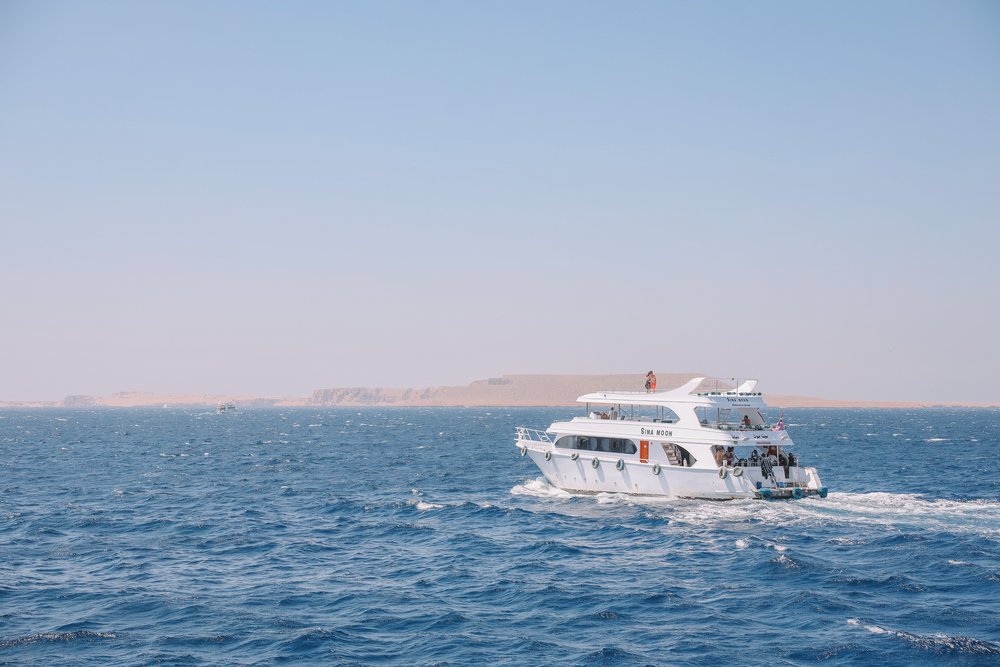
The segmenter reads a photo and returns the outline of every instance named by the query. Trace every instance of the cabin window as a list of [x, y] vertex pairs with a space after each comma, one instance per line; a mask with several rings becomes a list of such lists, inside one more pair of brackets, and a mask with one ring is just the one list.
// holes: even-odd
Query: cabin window
[[555, 443], [555, 447], [558, 448], [576, 449], [576, 436], [562, 436], [557, 439]]
[[678, 415], [671, 409], [665, 406], [656, 406], [656, 416], [654, 417], [654, 421], [658, 421], [666, 423], [675, 423], [679, 421]]
[[636, 454], [637, 447], [634, 441], [625, 439], [589, 436], [562, 436], [556, 440], [555, 447], [561, 448], [610, 453], [631, 454]]

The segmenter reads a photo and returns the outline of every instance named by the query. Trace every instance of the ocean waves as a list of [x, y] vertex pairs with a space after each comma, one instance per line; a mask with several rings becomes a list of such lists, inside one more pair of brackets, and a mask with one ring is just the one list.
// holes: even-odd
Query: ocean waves
[[[544, 426], [563, 410], [413, 410], [263, 410], [221, 415], [145, 410], [7, 412], [0, 425], [0, 662], [102, 664], [568, 664], [572, 665], [813, 663], [836, 664], [986, 664], [995, 661], [1000, 640], [1000, 501], [995, 487], [977, 482], [999, 415], [975, 411], [968, 430], [957, 430], [950, 412], [937, 421], [921, 412], [914, 422], [896, 411], [795, 411], [804, 459], [819, 466], [832, 492], [828, 498], [786, 502], [649, 499], [613, 494], [573, 495], [549, 486], [513, 446], [513, 426]], [[921, 478], [912, 461], [937, 456], [931, 480]], [[858, 465], [867, 458], [879, 460], [878, 471]], [[906, 442], [892, 433], [921, 434]]]

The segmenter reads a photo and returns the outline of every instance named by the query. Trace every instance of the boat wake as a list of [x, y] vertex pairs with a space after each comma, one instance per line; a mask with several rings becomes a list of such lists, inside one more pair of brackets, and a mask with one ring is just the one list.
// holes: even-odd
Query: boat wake
[[646, 508], [674, 522], [702, 525], [716, 521], [723, 523], [754, 521], [786, 525], [851, 524], [878, 525], [901, 530], [912, 529], [972, 534], [1000, 541], [1000, 503], [986, 500], [970, 500], [928, 499], [915, 494], [874, 492], [862, 493], [831, 492], [826, 499], [813, 498], [775, 501], [745, 500], [716, 501], [678, 498], [668, 498], [609, 493], [585, 494], [568, 492], [554, 487], [542, 476], [514, 486], [509, 493], [513, 495], [549, 499], [581, 498], [590, 500], [598, 505], [629, 505]]
[[835, 521], [848, 523], [855, 522], [904, 528], [913, 527], [956, 533], [969, 533], [1000, 540], [1000, 503], [986, 500], [968, 500], [930, 499], [914, 494], [874, 492], [862, 494], [842, 493], [831, 493], [825, 503], [821, 501], [804, 503], [808, 511], [819, 517], [827, 517]]

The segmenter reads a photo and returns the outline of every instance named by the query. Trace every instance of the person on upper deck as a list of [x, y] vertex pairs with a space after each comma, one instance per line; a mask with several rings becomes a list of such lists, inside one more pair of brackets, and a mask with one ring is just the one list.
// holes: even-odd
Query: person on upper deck
[[743, 417], [742, 424], [744, 428], [749, 428], [751, 427], [751, 423], [749, 415], [744, 415]]
[[750, 466], [755, 467], [759, 465], [760, 461], [760, 457], [756, 448], [754, 448], [750, 456], [749, 461]]
[[646, 374], [645, 387], [647, 393], [652, 393], [656, 392], [656, 376], [651, 370]]

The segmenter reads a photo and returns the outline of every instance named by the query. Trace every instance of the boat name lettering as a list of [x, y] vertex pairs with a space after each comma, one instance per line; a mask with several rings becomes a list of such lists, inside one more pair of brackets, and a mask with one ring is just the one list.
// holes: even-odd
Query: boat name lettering
[[749, 404], [751, 399], [745, 398], [737, 398], [727, 397], [727, 401], [731, 403], [736, 403]]
[[672, 431], [663, 429], [656, 429], [641, 427], [641, 431], [640, 435], [663, 436], [668, 437], [672, 437]]
[[770, 439], [768, 435], [753, 435], [754, 439], [759, 441], [766, 442], [770, 442]]

